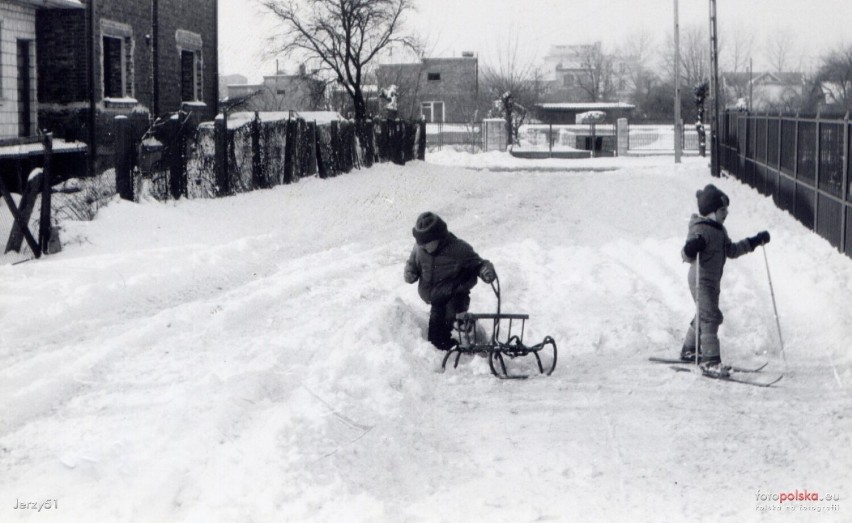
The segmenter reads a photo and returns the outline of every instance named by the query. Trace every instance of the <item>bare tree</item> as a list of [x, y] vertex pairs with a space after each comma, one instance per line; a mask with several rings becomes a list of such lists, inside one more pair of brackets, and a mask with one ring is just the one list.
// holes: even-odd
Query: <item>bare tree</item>
[[280, 20], [283, 26], [283, 33], [272, 40], [276, 51], [281, 54], [296, 53], [320, 64], [320, 68], [330, 72], [336, 82], [345, 89], [352, 102], [356, 122], [365, 121], [368, 112], [364, 92], [364, 83], [369, 67], [382, 50], [393, 44], [413, 45], [413, 39], [401, 33], [404, 14], [413, 8], [412, 0], [257, 0], [261, 5], [266, 8]]
[[[698, 85], [710, 76], [709, 38], [703, 26], [693, 25], [680, 28], [680, 62], [681, 84], [686, 85]], [[673, 78], [675, 49], [673, 35], [670, 35], [662, 61], [666, 77]]]
[[852, 108], [852, 44], [831, 52], [823, 58], [823, 63], [817, 75], [817, 82], [827, 103], [834, 106], [838, 109], [848, 111]]
[[[510, 101], [512, 139], [516, 138], [518, 129], [524, 122], [534, 104], [538, 102], [544, 90], [544, 85], [541, 69], [532, 61], [521, 56], [518, 36], [503, 40], [496, 50], [495, 54], [488, 63], [482, 65], [481, 73], [482, 83], [481, 88], [484, 97], [496, 105], [503, 104], [507, 94]], [[493, 112], [497, 112], [504, 116], [505, 109], [501, 106]], [[475, 106], [469, 108], [478, 112]]]
[[726, 32], [724, 40], [720, 41], [719, 55], [722, 62], [721, 68], [727, 72], [739, 72], [748, 70], [752, 62], [754, 49], [755, 37], [753, 31], [745, 27], [740, 23], [736, 23], [730, 30]]
[[765, 44], [764, 53], [771, 70], [775, 72], [785, 72], [789, 69], [795, 42], [792, 30], [784, 30], [782, 31], [774, 31], [768, 35]]
[[605, 53], [600, 44], [586, 47], [580, 59], [581, 67], [585, 73], [577, 76], [577, 84], [581, 90], [585, 92], [592, 103], [611, 99], [615, 93], [615, 73], [613, 56]]

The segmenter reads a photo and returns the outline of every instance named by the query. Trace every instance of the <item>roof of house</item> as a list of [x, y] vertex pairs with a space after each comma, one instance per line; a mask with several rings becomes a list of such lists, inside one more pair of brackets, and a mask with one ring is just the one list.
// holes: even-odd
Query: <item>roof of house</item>
[[804, 74], [799, 72], [726, 72], [721, 74], [723, 80], [731, 82], [746, 84], [750, 81], [756, 84], [767, 84], [772, 83], [786, 85], [801, 85], [804, 81]]
[[562, 110], [577, 110], [581, 111], [600, 110], [625, 109], [634, 109], [635, 105], [622, 102], [590, 102], [588, 103], [543, 103], [535, 104], [535, 106], [544, 110], [553, 110], [557, 111]]
[[62, 8], [81, 9], [85, 6], [78, 0], [19, 0], [19, 2], [38, 8]]

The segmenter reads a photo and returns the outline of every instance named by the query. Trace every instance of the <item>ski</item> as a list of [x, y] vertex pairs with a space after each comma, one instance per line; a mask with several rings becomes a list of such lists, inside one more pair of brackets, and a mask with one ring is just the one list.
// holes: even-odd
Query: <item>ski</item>
[[673, 365], [669, 367], [679, 372], [698, 372], [703, 377], [716, 380], [733, 382], [751, 385], [761, 387], [768, 387], [780, 381], [784, 375], [779, 373], [754, 373], [733, 371], [725, 375], [712, 372], [700, 367], [693, 368]]
[[[734, 365], [725, 365], [725, 367], [733, 371], [743, 373], [755, 373], [761, 371], [768, 365], [768, 361], [761, 364], [755, 364], [754, 366]], [[695, 365], [695, 361], [686, 361], [679, 359], [673, 358], [653, 357], [648, 357], [650, 362], [680, 365]]]

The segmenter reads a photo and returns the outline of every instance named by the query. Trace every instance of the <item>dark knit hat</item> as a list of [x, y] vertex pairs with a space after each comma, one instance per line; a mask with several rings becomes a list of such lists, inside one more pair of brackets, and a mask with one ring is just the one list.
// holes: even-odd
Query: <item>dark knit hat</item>
[[417, 243], [421, 245], [428, 243], [435, 240], [443, 239], [448, 233], [447, 225], [439, 216], [431, 212], [424, 212], [418, 216], [415, 226], [411, 231]]
[[705, 188], [696, 192], [698, 208], [700, 215], [705, 216], [710, 214], [722, 207], [729, 205], [729, 200], [728, 196], [712, 184], [707, 184]]

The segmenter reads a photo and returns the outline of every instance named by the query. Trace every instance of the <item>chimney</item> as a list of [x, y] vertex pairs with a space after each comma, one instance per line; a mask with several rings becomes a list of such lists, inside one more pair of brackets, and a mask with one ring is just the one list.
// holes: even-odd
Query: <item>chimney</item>
[[462, 57], [467, 58], [472, 58], [474, 57], [474, 53], [470, 51], [463, 51], [461, 54]]
[[299, 65], [299, 75], [302, 76], [306, 76], [306, 67], [304, 63]]

